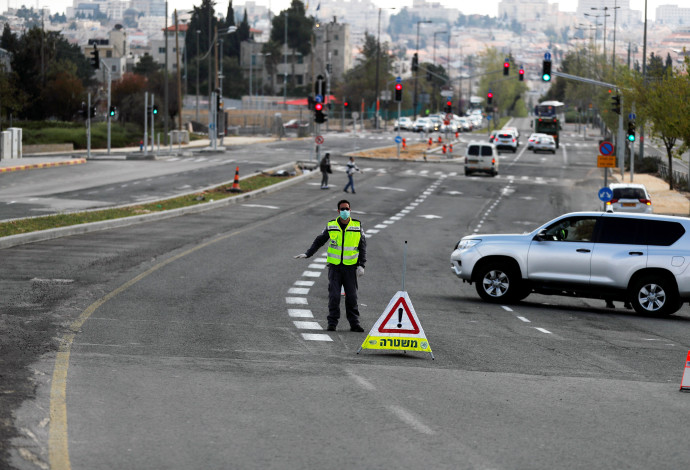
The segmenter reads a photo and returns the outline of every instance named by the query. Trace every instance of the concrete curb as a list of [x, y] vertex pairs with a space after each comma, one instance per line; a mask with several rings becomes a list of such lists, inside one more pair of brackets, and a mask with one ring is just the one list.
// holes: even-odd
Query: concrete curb
[[0, 167], [0, 173], [24, 170], [52, 167], [67, 165], [71, 165], [82, 164], [87, 162], [87, 160], [83, 158], [76, 158], [78, 159], [63, 160], [65, 161], [50, 162], [31, 164], [14, 166], [10, 167]]
[[[255, 197], [275, 192], [313, 177], [320, 173], [316, 171], [310, 171], [290, 179], [258, 190], [216, 201], [211, 201], [207, 203], [149, 214], [63, 227], [4, 237], [0, 237], [0, 249], [8, 248], [14, 246], [103, 230], [122, 227], [180, 216], [185, 214], [198, 213], [242, 202]], [[296, 165], [296, 161], [287, 165]], [[275, 168], [285, 167], [285, 164]]]

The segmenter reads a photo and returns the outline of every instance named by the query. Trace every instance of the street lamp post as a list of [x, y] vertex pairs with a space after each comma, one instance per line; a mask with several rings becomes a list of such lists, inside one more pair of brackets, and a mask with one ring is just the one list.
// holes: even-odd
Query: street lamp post
[[[418, 98], [417, 94], [418, 86], [418, 73], [419, 67], [418, 65], [415, 71], [414, 87], [413, 106], [414, 108], [413, 113], [413, 117], [415, 121], [417, 116]], [[432, 20], [419, 20], [416, 22], [417, 24], [416, 52], [418, 57], [419, 49], [419, 39], [420, 23], [432, 23]]]
[[603, 34], [603, 51], [604, 61], [605, 63], [606, 55], [606, 26], [607, 20], [605, 19], [609, 16], [612, 16], [607, 13], [609, 9], [608, 5], [601, 8], [591, 7], [591, 10], [597, 10], [605, 12], [603, 14], [595, 15], [591, 15], [597, 17], [602, 17], [603, 15], [604, 21], [603, 27], [604, 25]]
[[[447, 34], [447, 31], [438, 31], [433, 33], [433, 65], [436, 66], [436, 36], [439, 34]], [[438, 111], [438, 105], [436, 89], [436, 80], [433, 80], [433, 104], [435, 112]]]
[[616, 63], [615, 58], [616, 40], [617, 18], [617, 9], [621, 8], [617, 5], [617, 0], [614, 0], [614, 8], [613, 6], [614, 14], [614, 24], [613, 43], [612, 62], [612, 66], [615, 74], [615, 69]]
[[200, 30], [196, 30], [196, 37], [197, 39], [196, 44], [197, 48], [196, 55], [196, 64], [197, 68], [196, 73], [196, 111], [195, 118], [196, 122], [199, 122], [199, 71], [200, 67], [199, 56], [199, 42]]
[[389, 8], [378, 8], [378, 24], [377, 37], [376, 60], [375, 87], [375, 129], [379, 130], [379, 72], [380, 50], [380, 33], [381, 11], [384, 9], [396, 9], [393, 7]]

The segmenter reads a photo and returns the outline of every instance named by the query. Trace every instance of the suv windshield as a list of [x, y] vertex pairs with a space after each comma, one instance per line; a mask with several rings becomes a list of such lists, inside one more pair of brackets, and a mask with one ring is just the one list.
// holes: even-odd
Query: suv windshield
[[615, 188], [613, 191], [613, 199], [645, 199], [646, 197], [644, 191], [640, 188]]

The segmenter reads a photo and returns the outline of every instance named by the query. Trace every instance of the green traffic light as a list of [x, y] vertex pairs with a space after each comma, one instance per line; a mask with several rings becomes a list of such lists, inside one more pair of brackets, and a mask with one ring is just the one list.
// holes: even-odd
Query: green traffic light
[[628, 139], [630, 142], [634, 142], [636, 140], [636, 136], [634, 134], [630, 134], [629, 136], [628, 134]]
[[542, 80], [547, 82], [551, 80], [551, 78], [550, 74], [543, 74], [542, 79]]

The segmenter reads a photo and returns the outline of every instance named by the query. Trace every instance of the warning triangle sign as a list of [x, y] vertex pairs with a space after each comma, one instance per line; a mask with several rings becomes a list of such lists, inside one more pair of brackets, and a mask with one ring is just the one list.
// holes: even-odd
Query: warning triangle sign
[[406, 291], [398, 291], [393, 297], [382, 314], [369, 332], [360, 349], [372, 349], [414, 351], [429, 352], [434, 359], [429, 343], [409, 297]]

